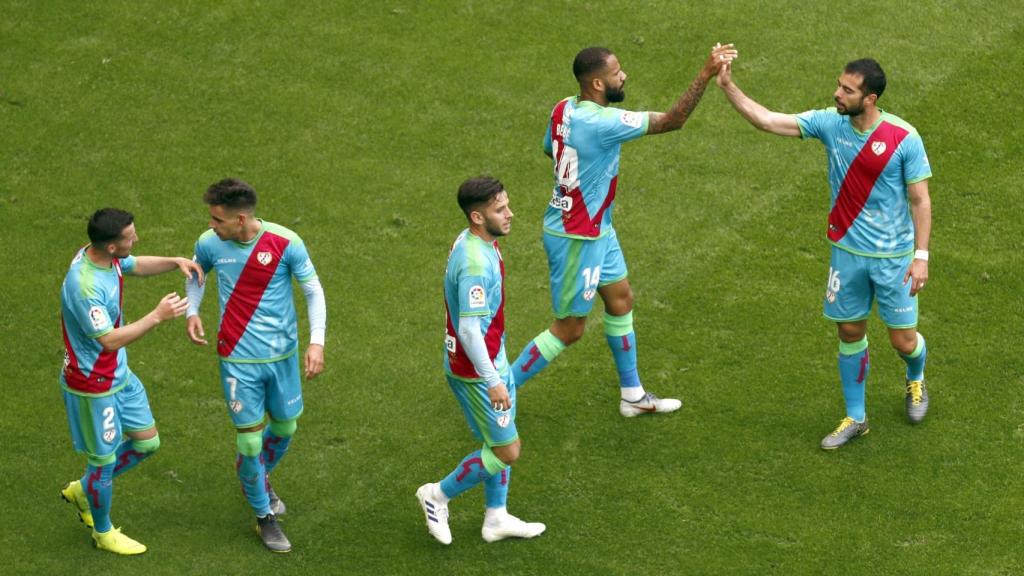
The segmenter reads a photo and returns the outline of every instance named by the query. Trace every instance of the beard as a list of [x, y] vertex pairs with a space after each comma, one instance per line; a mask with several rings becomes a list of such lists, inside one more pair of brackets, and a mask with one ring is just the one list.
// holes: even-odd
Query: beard
[[618, 103], [624, 101], [625, 97], [624, 87], [624, 83], [617, 88], [606, 87], [604, 93], [605, 98], [611, 103]]
[[852, 105], [845, 107], [840, 107], [842, 106], [837, 100], [837, 111], [840, 115], [844, 115], [854, 117], [858, 116], [864, 112], [864, 107], [862, 102], [858, 105]]
[[494, 223], [487, 221], [484, 225], [486, 232], [491, 236], [496, 238], [506, 236], [507, 232], [503, 230], [499, 223]]

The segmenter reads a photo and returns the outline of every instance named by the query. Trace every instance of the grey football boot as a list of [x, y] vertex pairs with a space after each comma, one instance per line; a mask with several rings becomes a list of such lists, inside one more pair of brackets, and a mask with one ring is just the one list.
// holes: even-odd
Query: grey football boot
[[910, 422], [915, 424], [921, 422], [924, 418], [927, 412], [929, 403], [929, 398], [924, 378], [920, 380], [908, 380], [906, 383], [906, 392], [905, 397], [906, 413]]
[[291, 548], [290, 542], [283, 532], [274, 514], [269, 514], [264, 517], [257, 517], [257, 532], [265, 546], [272, 551], [278, 553], [285, 553], [290, 552]]
[[863, 422], [859, 423], [852, 418], [845, 416], [836, 429], [821, 440], [821, 448], [827, 450], [833, 450], [838, 448], [857, 436], [861, 436], [866, 435], [869, 431], [868, 421], [866, 417]]

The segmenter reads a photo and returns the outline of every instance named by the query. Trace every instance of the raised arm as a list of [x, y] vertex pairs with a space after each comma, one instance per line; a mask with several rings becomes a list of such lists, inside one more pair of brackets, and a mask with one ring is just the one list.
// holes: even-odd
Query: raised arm
[[191, 279], [195, 276], [197, 282], [201, 285], [204, 280], [204, 274], [202, 268], [197, 264], [191, 260], [181, 257], [138, 256], [134, 267], [130, 273], [137, 276], [150, 276], [165, 273], [175, 269], [179, 269], [187, 279]]
[[137, 321], [121, 327], [116, 328], [97, 338], [104, 350], [110, 352], [115, 351], [139, 339], [163, 321], [172, 319], [182, 315], [188, 307], [188, 298], [182, 298], [173, 292], [163, 297], [157, 307]]
[[798, 122], [794, 116], [769, 110], [744, 94], [733, 81], [731, 75], [731, 64], [725, 64], [719, 71], [716, 82], [723, 91], [730, 103], [747, 121], [760, 130], [782, 136], [798, 137], [802, 134]]
[[715, 45], [704, 65], [685, 92], [680, 96], [670, 109], [666, 113], [654, 112], [649, 112], [649, 124], [647, 134], [658, 134], [680, 129], [685, 123], [699, 102], [710, 80], [722, 67], [737, 57], [737, 53], [732, 44]]

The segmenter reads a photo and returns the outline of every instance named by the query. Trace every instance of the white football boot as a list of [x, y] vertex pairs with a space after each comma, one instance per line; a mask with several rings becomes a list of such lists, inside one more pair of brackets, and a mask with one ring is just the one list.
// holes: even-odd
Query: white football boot
[[452, 538], [448, 522], [449, 513], [447, 504], [448, 499], [444, 497], [438, 483], [429, 483], [421, 486], [416, 492], [416, 496], [426, 517], [426, 523], [430, 534], [441, 543], [447, 545], [451, 543]]
[[487, 542], [494, 542], [508, 538], [533, 538], [543, 533], [546, 529], [546, 525], [538, 522], [526, 522], [508, 513], [504, 507], [500, 509], [488, 509], [485, 518], [481, 531], [482, 538]]
[[662, 413], [674, 412], [682, 407], [682, 400], [667, 398], [663, 399], [658, 397], [652, 393], [648, 392], [641, 398], [635, 402], [631, 402], [624, 399], [620, 399], [620, 414], [625, 417], [633, 417], [645, 414]]

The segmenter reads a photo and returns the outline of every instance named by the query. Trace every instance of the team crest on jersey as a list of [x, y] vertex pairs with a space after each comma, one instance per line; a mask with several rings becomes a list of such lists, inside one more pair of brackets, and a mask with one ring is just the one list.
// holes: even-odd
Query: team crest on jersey
[[876, 141], [871, 144], [871, 149], [874, 154], [879, 156], [883, 154], [886, 150], [886, 146], [885, 142], [880, 141]]
[[485, 292], [482, 286], [478, 285], [473, 285], [469, 291], [469, 308], [480, 308], [485, 306], [486, 302]]
[[642, 117], [639, 112], [625, 111], [620, 116], [621, 122], [625, 125], [634, 128], [639, 128], [642, 124]]
[[503, 411], [498, 414], [496, 421], [497, 425], [501, 428], [507, 428], [511, 421], [510, 411]]
[[273, 257], [271, 253], [266, 251], [262, 251], [257, 253], [257, 257], [256, 258], [259, 263], [265, 266], [269, 264], [272, 261]]

